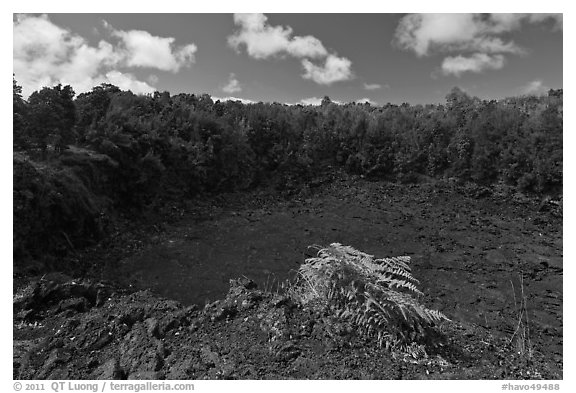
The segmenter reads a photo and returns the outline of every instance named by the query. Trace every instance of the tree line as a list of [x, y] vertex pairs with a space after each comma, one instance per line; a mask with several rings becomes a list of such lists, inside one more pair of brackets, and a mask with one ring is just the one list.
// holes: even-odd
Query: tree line
[[[319, 106], [288, 105], [277, 103], [242, 104], [238, 101], [215, 102], [209, 95], [156, 93], [149, 95], [136, 95], [109, 84], [103, 84], [77, 96], [70, 86], [45, 87], [23, 100], [21, 87], [13, 80], [13, 122], [15, 222], [23, 234], [45, 229], [34, 228], [34, 220], [59, 221], [66, 216], [66, 209], [85, 211], [92, 218], [86, 222], [70, 217], [69, 222], [54, 223], [55, 229], [69, 225], [79, 233], [90, 232], [104, 205], [111, 209], [138, 210], [175, 198], [186, 198], [205, 193], [245, 190], [268, 185], [278, 190], [299, 189], [319, 176], [340, 171], [375, 179], [415, 183], [424, 177], [449, 178], [486, 185], [504, 183], [523, 192], [558, 194], [562, 192], [563, 90], [550, 90], [547, 95], [514, 97], [501, 100], [480, 100], [455, 87], [447, 96], [444, 104], [408, 105], [335, 104], [326, 96]], [[75, 241], [69, 233], [61, 236], [64, 245]]]

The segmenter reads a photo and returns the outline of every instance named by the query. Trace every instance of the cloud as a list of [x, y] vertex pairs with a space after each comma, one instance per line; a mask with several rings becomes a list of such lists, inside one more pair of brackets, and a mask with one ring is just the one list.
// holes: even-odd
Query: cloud
[[525, 49], [506, 37], [508, 33], [521, 29], [524, 24], [542, 24], [551, 22], [554, 29], [562, 29], [563, 21], [562, 14], [411, 14], [401, 18], [395, 33], [394, 44], [401, 49], [414, 52], [418, 58], [435, 54], [443, 54], [458, 55], [445, 58], [442, 69], [446, 63], [446, 74], [453, 73], [450, 69], [463, 69], [458, 74], [467, 71], [479, 72], [483, 69], [498, 69], [503, 67], [505, 54], [522, 55], [528, 53]]
[[384, 87], [387, 87], [387, 85], [383, 86], [381, 84], [373, 83], [375, 84], [370, 84], [364, 83], [363, 85], [365, 90], [376, 90], [380, 89]]
[[287, 50], [292, 56], [302, 58], [302, 57], [315, 58], [326, 56], [328, 53], [324, 47], [320, 40], [312, 36], [307, 36], [301, 37], [297, 36], [292, 39], [289, 43]]
[[190, 44], [180, 47], [174, 47], [175, 38], [171, 37], [160, 37], [151, 35], [148, 31], [134, 30], [126, 31], [118, 30], [114, 30], [113, 35], [121, 39], [125, 52], [126, 66], [155, 68], [165, 71], [178, 72], [182, 66], [189, 65], [195, 61], [194, 55], [197, 50], [196, 44]]
[[419, 56], [423, 56], [428, 55], [431, 45], [446, 45], [455, 42], [464, 42], [474, 38], [474, 25], [472, 22], [473, 15], [469, 14], [411, 14], [401, 18], [395, 33], [395, 43], [401, 48], [405, 50], [411, 50]]
[[[268, 18], [262, 14], [234, 14], [234, 24], [239, 28], [228, 39], [228, 44], [239, 53], [244, 46], [248, 55], [256, 59], [265, 59], [288, 56], [300, 59], [305, 71], [302, 78], [312, 80], [319, 84], [328, 85], [336, 82], [350, 79], [352, 76], [350, 60], [329, 52], [318, 38], [309, 35], [305, 36], [293, 36], [293, 29], [288, 26], [271, 26], [268, 22]], [[324, 60], [324, 66], [317, 66], [310, 60]]]
[[371, 105], [378, 105], [377, 102], [374, 101], [368, 98], [362, 98], [355, 101], [356, 104], [363, 104], [367, 103]]
[[553, 30], [563, 30], [563, 14], [543, 13], [535, 13], [531, 14], [523, 13], [515, 13], [513, 14], [491, 14], [491, 18], [493, 22], [492, 29], [495, 32], [507, 32], [520, 29], [522, 24], [522, 23], [535, 24], [547, 23], [551, 22]]
[[119, 69], [129, 67], [146, 67], [175, 72], [183, 66], [188, 66], [193, 62], [196, 49], [194, 43], [177, 48], [173, 47], [173, 38], [156, 37], [142, 31], [125, 31], [115, 30], [104, 21], [104, 26], [111, 37], [119, 39], [115, 45], [103, 39], [94, 47], [82, 37], [52, 23], [46, 15], [38, 16], [17, 15], [13, 27], [13, 67], [16, 78], [23, 88], [23, 96], [28, 97], [33, 91], [59, 83], [71, 85], [77, 93], [84, 92], [101, 83], [113, 83], [124, 89], [129, 89], [136, 93], [149, 93], [155, 90], [149, 83], [138, 81], [132, 73]]
[[154, 84], [158, 83], [159, 79], [157, 75], [153, 74], [152, 74], [148, 76], [147, 80], [150, 84]]
[[351, 61], [346, 58], [337, 56], [330, 54], [326, 59], [324, 65], [320, 66], [316, 65], [307, 59], [302, 59], [302, 65], [305, 70], [303, 77], [305, 79], [310, 79], [319, 84], [325, 85], [329, 85], [335, 82], [348, 80], [354, 78], [351, 69]]
[[231, 94], [233, 93], [240, 92], [242, 89], [238, 80], [235, 78], [235, 74], [231, 73], [229, 77], [229, 81], [228, 82], [222, 89], [225, 93]]
[[[320, 106], [323, 100], [323, 98], [313, 97], [309, 97], [311, 98], [306, 98], [301, 100], [297, 103], [305, 106], [309, 105], [316, 106]], [[339, 105], [343, 103], [342, 102], [337, 100], [331, 100], [331, 102]]]
[[291, 27], [275, 26], [270, 26], [267, 22], [268, 18], [262, 14], [234, 14], [234, 24], [240, 28], [234, 34], [228, 37], [228, 44], [238, 52], [243, 45], [249, 56], [258, 59], [264, 59], [285, 54], [300, 58], [305, 57], [316, 58], [326, 56], [328, 52], [324, 47], [319, 39], [312, 36], [306, 36], [302, 37], [298, 36], [292, 37], [293, 31]]
[[105, 76], [105, 81], [119, 87], [120, 89], [125, 90], [130, 90], [136, 94], [140, 94], [151, 93], [157, 90], [145, 82], [137, 80], [132, 74], [119, 72], [119, 71], [114, 70], [109, 72]]
[[504, 56], [499, 54], [494, 55], [490, 55], [483, 53], [476, 53], [468, 57], [464, 56], [447, 57], [443, 60], [441, 68], [444, 74], [448, 75], [452, 74], [458, 77], [465, 72], [481, 73], [485, 70], [493, 70], [500, 69], [504, 66], [505, 62]]
[[244, 104], [252, 104], [257, 102], [249, 99], [230, 96], [226, 97], [219, 97], [213, 96], [211, 97], [214, 102], [218, 101], [218, 100], [222, 102], [229, 101], [239, 101], [243, 103]]
[[418, 57], [430, 55], [432, 53], [448, 53], [456, 51], [465, 51], [469, 52], [480, 51], [487, 53], [522, 53], [524, 50], [512, 41], [505, 42], [496, 35], [518, 29], [523, 20], [531, 20], [524, 17], [518, 18], [511, 14], [492, 14], [488, 15], [472, 14], [410, 14], [401, 19], [395, 33], [395, 42], [401, 49], [413, 51]]
[[545, 85], [544, 84], [542, 80], [535, 80], [530, 82], [525, 86], [522, 89], [523, 94], [532, 95], [539, 95], [544, 94], [549, 91], [549, 87]]
[[322, 98], [315, 97], [311, 97], [311, 98], [302, 99], [299, 103], [303, 105], [310, 105], [317, 106], [321, 105], [322, 99]]
[[554, 30], [563, 30], [563, 14], [555, 13], [540, 13], [538, 14], [529, 14], [529, 18], [532, 23], [540, 23], [548, 21], [552, 21]]

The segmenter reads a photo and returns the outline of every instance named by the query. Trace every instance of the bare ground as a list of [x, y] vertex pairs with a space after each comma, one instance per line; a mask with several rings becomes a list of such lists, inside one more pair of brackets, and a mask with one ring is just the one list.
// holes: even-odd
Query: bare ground
[[[181, 379], [253, 378], [488, 379], [561, 379], [563, 362], [562, 215], [561, 203], [533, 199], [505, 190], [441, 183], [402, 185], [346, 179], [316, 185], [314, 189], [284, 199], [269, 193], [230, 194], [189, 206], [177, 222], [133, 235], [118, 232], [117, 239], [88, 252], [80, 259], [101, 260], [123, 246], [120, 261], [97, 270], [88, 281], [53, 275], [31, 281], [14, 295], [14, 377], [40, 379], [154, 378]], [[425, 304], [446, 314], [453, 321], [439, 327], [438, 345], [429, 349], [427, 357], [415, 358], [387, 352], [346, 329], [328, 315], [314, 315], [282, 296], [282, 284], [312, 252], [307, 247], [312, 244], [325, 245], [336, 241], [379, 256], [411, 255], [414, 276], [420, 280]], [[522, 290], [528, 310], [527, 337], [518, 326]], [[230, 286], [230, 279], [245, 277]]]

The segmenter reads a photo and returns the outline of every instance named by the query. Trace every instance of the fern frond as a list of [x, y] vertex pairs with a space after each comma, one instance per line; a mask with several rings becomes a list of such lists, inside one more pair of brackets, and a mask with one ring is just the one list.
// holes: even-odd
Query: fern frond
[[424, 295], [416, 286], [419, 282], [412, 274], [409, 266], [410, 256], [404, 256], [376, 259], [371, 255], [339, 243], [333, 243], [326, 247], [313, 247], [319, 250], [316, 257], [306, 259], [299, 270], [300, 281], [291, 290], [292, 295], [305, 306], [315, 306], [328, 307], [336, 317], [353, 323], [361, 333], [369, 337], [374, 337], [379, 345], [389, 349], [402, 347], [413, 350], [418, 347], [414, 343], [423, 340], [428, 329], [449, 318], [439, 311], [428, 309], [417, 301], [412, 295]]

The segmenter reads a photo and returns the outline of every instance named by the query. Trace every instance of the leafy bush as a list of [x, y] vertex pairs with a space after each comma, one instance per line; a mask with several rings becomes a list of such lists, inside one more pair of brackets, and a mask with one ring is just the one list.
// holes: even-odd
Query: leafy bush
[[315, 309], [326, 310], [337, 317], [353, 324], [362, 335], [376, 338], [379, 345], [390, 349], [407, 348], [415, 344], [424, 343], [435, 324], [449, 319], [445, 315], [436, 310], [427, 309], [413, 297], [423, 294], [415, 285], [419, 282], [412, 275], [408, 265], [410, 256], [375, 259], [374, 256], [359, 251], [349, 246], [344, 246], [333, 242], [330, 246], [320, 249], [317, 257], [307, 259], [299, 270], [299, 280], [290, 290], [291, 296], [301, 304]]
[[103, 231], [101, 223], [104, 202], [91, 191], [72, 169], [35, 163], [19, 153], [15, 153], [13, 161], [13, 182], [14, 220], [13, 239], [15, 263], [29, 256], [36, 257], [48, 254], [56, 255], [64, 253], [68, 249], [86, 245], [91, 241], [99, 238]]

